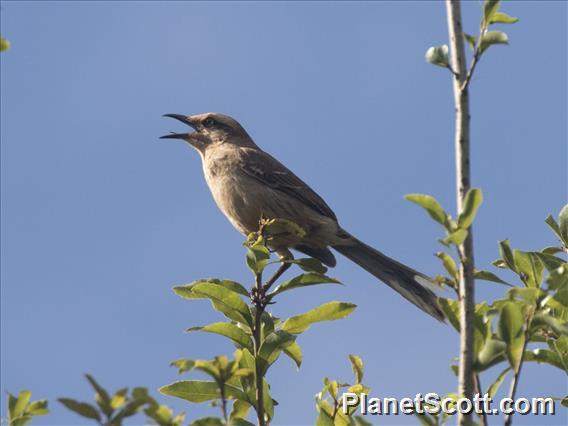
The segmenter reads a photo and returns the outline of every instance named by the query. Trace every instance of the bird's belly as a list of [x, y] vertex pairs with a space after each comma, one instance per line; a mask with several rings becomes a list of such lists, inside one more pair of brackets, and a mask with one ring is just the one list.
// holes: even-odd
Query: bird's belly
[[[321, 215], [284, 193], [259, 183], [254, 179], [239, 171], [235, 173], [227, 173], [222, 176], [206, 174], [206, 179], [214, 199], [219, 208], [237, 230], [245, 235], [258, 231], [260, 220], [277, 218], [290, 220], [300, 226], [307, 234], [307, 238], [312, 246], [319, 247], [324, 247], [330, 244], [336, 237], [338, 226], [336, 221]], [[293, 235], [282, 236], [269, 243], [274, 247], [291, 247], [300, 243]]]
[[229, 176], [213, 176], [206, 174], [206, 180], [216, 204], [222, 212], [236, 229], [240, 232], [246, 235], [257, 230], [261, 216], [259, 209], [259, 202], [255, 203], [245, 182], [233, 174]]

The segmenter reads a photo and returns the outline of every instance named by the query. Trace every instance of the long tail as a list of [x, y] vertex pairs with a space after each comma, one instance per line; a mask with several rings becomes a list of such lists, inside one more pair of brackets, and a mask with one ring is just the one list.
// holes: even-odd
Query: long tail
[[375, 249], [367, 245], [351, 235], [345, 239], [345, 244], [333, 246], [333, 248], [351, 260], [382, 281], [420, 309], [437, 319], [443, 321], [445, 317], [443, 312], [438, 304], [438, 297], [422, 283], [431, 281], [428, 277], [392, 259]]

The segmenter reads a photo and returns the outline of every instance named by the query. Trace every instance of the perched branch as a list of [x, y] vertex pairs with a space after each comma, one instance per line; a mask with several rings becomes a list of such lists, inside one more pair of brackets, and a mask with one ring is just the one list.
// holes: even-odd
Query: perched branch
[[[455, 137], [456, 155], [457, 201], [457, 208], [458, 214], [463, 211], [465, 196], [470, 187], [470, 126], [469, 97], [467, 84], [466, 59], [464, 44], [464, 37], [461, 19], [461, 6], [459, 0], [446, 0], [446, 6], [451, 53], [450, 62], [453, 70], [458, 74], [453, 77], [453, 85], [456, 119]], [[474, 388], [473, 359], [474, 355], [474, 311], [475, 307], [474, 296], [474, 266], [472, 228], [470, 228], [466, 239], [458, 248], [461, 260], [459, 273], [460, 313], [460, 352], [459, 375], [459, 394], [463, 397], [473, 400]], [[460, 415], [458, 425], [472, 425], [472, 415]]]

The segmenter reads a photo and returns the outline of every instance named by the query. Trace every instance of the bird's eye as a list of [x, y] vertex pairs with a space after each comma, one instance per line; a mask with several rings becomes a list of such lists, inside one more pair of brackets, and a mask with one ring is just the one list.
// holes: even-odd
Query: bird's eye
[[215, 120], [213, 118], [209, 117], [203, 121], [204, 126], [206, 127], [210, 127], [214, 125], [215, 124]]

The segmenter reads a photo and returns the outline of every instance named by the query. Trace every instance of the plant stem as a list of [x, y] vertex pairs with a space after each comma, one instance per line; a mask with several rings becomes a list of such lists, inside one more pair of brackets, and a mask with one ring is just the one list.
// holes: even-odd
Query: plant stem
[[261, 300], [264, 298], [264, 291], [262, 283], [262, 274], [256, 274], [255, 285], [255, 294], [256, 296], [253, 301], [256, 307], [255, 314], [253, 334], [255, 367], [256, 389], [256, 407], [258, 422], [258, 426], [266, 426], [264, 407], [263, 380], [263, 375], [261, 374], [260, 365], [258, 358], [262, 339], [261, 332], [261, 317], [265, 307]]
[[[455, 73], [452, 77], [456, 119], [455, 137], [456, 159], [457, 197], [457, 208], [458, 214], [462, 212], [465, 196], [470, 187], [470, 119], [468, 86], [465, 82], [467, 77], [464, 38], [461, 19], [461, 6], [459, 0], [446, 0], [446, 7], [451, 53], [451, 66]], [[474, 298], [474, 263], [472, 229], [470, 228], [466, 239], [458, 248], [460, 255], [460, 278], [459, 282], [460, 302], [460, 352], [459, 375], [459, 395], [472, 400], [474, 391], [473, 356], [473, 331], [475, 302]], [[463, 426], [472, 424], [472, 415], [459, 415], [458, 424]]]

